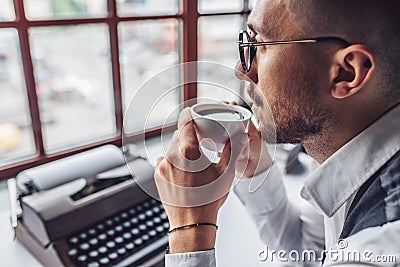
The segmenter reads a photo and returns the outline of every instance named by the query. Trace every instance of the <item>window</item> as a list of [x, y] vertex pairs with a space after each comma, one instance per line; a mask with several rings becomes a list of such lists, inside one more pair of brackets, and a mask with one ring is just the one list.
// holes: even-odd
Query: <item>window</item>
[[[228, 96], [219, 90], [203, 84], [185, 83], [188, 78], [186, 72], [176, 68], [166, 72], [167, 78], [158, 80], [156, 86], [151, 86], [141, 98], [140, 108], [146, 107], [153, 94], [158, 95], [174, 84], [183, 84], [179, 89], [165, 96], [167, 105], [160, 105], [143, 128], [137, 126], [143, 124], [143, 116], [131, 116], [129, 106], [132, 98], [148, 78], [164, 69], [180, 63], [202, 60], [233, 66], [237, 58], [236, 44], [237, 34], [249, 13], [249, 0], [235, 0], [228, 3], [222, 0], [15, 0], [0, 0], [0, 180], [14, 176], [21, 170], [108, 143], [121, 145], [124, 132], [132, 140], [143, 134], [149, 137], [159, 135], [164, 118], [163, 114], [170, 114], [170, 127], [174, 128], [178, 113], [177, 106], [186, 101], [201, 96], [212, 96], [222, 99], [235, 100], [236, 95]], [[199, 78], [205, 77], [212, 72], [217, 80], [223, 80], [224, 74], [199, 64], [197, 74]], [[233, 79], [228, 86], [235, 91], [243, 92], [243, 83]], [[134, 118], [122, 129], [124, 115]]]
[[[198, 82], [198, 94], [199, 100], [204, 98], [208, 100], [212, 99], [238, 102], [238, 95], [242, 83], [235, 78], [233, 69], [236, 63], [238, 56], [236, 41], [237, 36], [242, 24], [242, 19], [240, 15], [223, 15], [221, 16], [207, 16], [199, 18], [199, 60], [202, 61], [218, 63], [222, 65], [218, 65], [203, 63], [199, 63], [199, 81], [210, 81], [214, 84]], [[218, 86], [223, 85], [224, 87]]]
[[117, 2], [117, 10], [118, 16], [124, 17], [133, 16], [139, 16], [160, 15], [173, 15], [178, 14], [181, 9], [180, 2], [182, 0], [162, 0], [162, 2], [159, 0], [121, 0]]
[[26, 17], [30, 20], [58, 19], [67, 18], [82, 18], [103, 17], [107, 17], [107, 0], [23, 0]]
[[106, 24], [87, 24], [75, 26], [68, 26], [34, 27], [29, 29], [29, 39], [31, 46], [31, 54], [35, 79], [36, 91], [38, 98], [42, 127], [45, 151], [57, 151], [69, 146], [75, 146], [112, 137], [116, 132], [113, 98], [112, 71], [110, 57], [109, 32]]
[[[141, 111], [144, 115], [149, 113], [153, 105], [168, 89], [181, 82], [180, 72], [173, 70], [167, 76], [158, 78], [154, 82], [150, 80], [154, 74], [163, 75], [162, 71], [166, 68], [180, 63], [179, 53], [180, 39], [180, 24], [178, 19], [165, 19], [163, 20], [155, 20], [128, 22], [123, 22], [119, 24], [120, 57], [124, 115], [125, 113], [124, 130], [127, 133], [133, 133], [145, 129], [144, 124], [148, 127], [155, 127], [163, 124], [164, 115], [170, 113], [182, 100], [181, 95], [176, 91], [166, 99], [163, 100], [164, 109], [151, 113], [155, 115], [149, 118], [145, 116], [137, 116]], [[150, 119], [146, 125], [146, 119]], [[146, 80], [147, 84], [143, 84]]]
[[240, 0], [230, 0], [228, 5], [226, 0], [199, 0], [198, 3], [199, 12], [202, 14], [221, 12], [235, 12], [240, 11], [243, 9], [244, 1]]
[[31, 127], [31, 118], [29, 114], [29, 107], [26, 87], [24, 81], [23, 69], [21, 63], [21, 56], [17, 30], [10, 28], [0, 29], [0, 120], [0, 160], [5, 164], [15, 159], [35, 154], [35, 148], [33, 134]]
[[1, 5], [0, 12], [0, 21], [6, 21], [13, 20], [15, 19], [15, 15], [13, 5], [13, 0], [0, 0], [0, 7]]

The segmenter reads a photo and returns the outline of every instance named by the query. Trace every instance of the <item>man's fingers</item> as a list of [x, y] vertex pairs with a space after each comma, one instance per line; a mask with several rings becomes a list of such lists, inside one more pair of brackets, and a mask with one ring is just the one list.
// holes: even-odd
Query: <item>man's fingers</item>
[[249, 128], [248, 132], [250, 136], [250, 137], [255, 136], [259, 136], [261, 139], [261, 137], [260, 133], [252, 121], [250, 121], [249, 124]]
[[161, 156], [157, 158], [155, 162], [155, 167], [158, 168], [159, 166], [159, 165], [164, 158], [165, 157]]
[[195, 125], [191, 116], [189, 107], [181, 112], [178, 124], [178, 132], [179, 130], [178, 137], [178, 144], [181, 151], [185, 158], [192, 160], [198, 159], [201, 155], [199, 144], [194, 126]]
[[179, 130], [178, 130], [174, 131], [174, 132], [170, 142], [170, 151], [171, 149], [171, 148], [178, 147], [179, 142], [178, 137], [179, 139]]
[[231, 140], [225, 146], [221, 154], [220, 155], [221, 159], [219, 163], [218, 164], [221, 168], [225, 169], [227, 167], [231, 166], [235, 166], [236, 161], [241, 152], [244, 147], [248, 145], [249, 140], [247, 134], [243, 132], [241, 132], [232, 137]]
[[228, 102], [229, 101], [223, 101], [224, 104], [231, 105], [238, 105], [236, 101], [232, 101]]
[[192, 121], [192, 118], [190, 109], [189, 107], [184, 109], [183, 109], [179, 116], [178, 125], [178, 130], [184, 127], [187, 123]]

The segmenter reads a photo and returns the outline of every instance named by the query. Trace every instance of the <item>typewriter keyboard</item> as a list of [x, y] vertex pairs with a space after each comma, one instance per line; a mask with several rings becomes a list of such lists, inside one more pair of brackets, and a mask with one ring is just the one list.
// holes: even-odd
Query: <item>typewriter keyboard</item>
[[168, 238], [167, 234], [169, 227], [167, 216], [161, 203], [153, 199], [150, 199], [140, 203], [134, 207], [124, 211], [119, 214], [112, 216], [89, 228], [68, 238], [68, 255], [72, 262], [77, 266], [91, 267], [114, 266], [127, 266], [131, 265], [157, 249], [165, 248], [168, 242]]

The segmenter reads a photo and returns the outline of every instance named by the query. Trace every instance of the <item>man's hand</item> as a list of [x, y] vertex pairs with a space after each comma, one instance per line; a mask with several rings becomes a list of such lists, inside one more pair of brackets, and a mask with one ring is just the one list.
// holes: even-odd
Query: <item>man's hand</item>
[[[178, 128], [172, 139], [169, 152], [166, 157], [159, 158], [156, 165], [155, 180], [160, 196], [169, 219], [171, 229], [181, 226], [197, 223], [216, 223], [218, 211], [226, 199], [234, 179], [236, 159], [248, 140], [245, 133], [236, 134], [226, 145], [220, 155], [221, 159], [219, 163], [212, 163], [201, 152], [189, 108], [181, 112]], [[178, 253], [212, 249], [215, 245], [216, 229], [212, 226], [199, 226], [184, 229], [170, 233], [169, 240], [171, 253]]]
[[[250, 178], [268, 169], [272, 165], [273, 161], [268, 152], [265, 144], [261, 137], [261, 135], [252, 122], [250, 122], [248, 133], [248, 142], [241, 152], [237, 160], [236, 166], [236, 170], [240, 175], [241, 173], [243, 178]], [[237, 102], [230, 102], [229, 104], [233, 105], [237, 105]]]

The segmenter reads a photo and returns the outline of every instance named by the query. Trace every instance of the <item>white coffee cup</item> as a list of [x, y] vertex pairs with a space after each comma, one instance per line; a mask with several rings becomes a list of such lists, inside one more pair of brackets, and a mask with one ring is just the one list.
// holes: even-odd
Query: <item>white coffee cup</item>
[[221, 152], [228, 140], [240, 132], [247, 132], [252, 114], [250, 111], [240, 106], [219, 103], [217, 104], [197, 104], [191, 107], [191, 115], [197, 127], [197, 132], [199, 139], [201, 145], [210, 150]]

